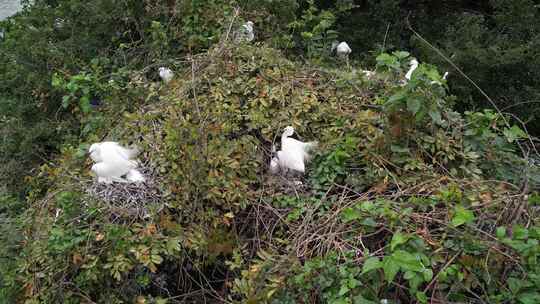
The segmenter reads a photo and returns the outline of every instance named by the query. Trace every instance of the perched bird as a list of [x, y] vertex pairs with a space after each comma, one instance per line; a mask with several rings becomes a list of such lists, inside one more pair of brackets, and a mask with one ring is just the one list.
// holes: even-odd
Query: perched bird
[[276, 163], [278, 164], [280, 169], [285, 171], [289, 169], [303, 173], [305, 172], [305, 163], [310, 160], [309, 152], [313, 150], [317, 146], [317, 142], [309, 142], [305, 143], [289, 137], [294, 134], [294, 129], [291, 125], [285, 128], [281, 138], [281, 151], [276, 152], [276, 157], [272, 158], [270, 165], [271, 170], [276, 168]]
[[236, 31], [235, 36], [235, 42], [239, 42], [244, 41], [250, 42], [254, 40], [255, 36], [254, 35], [254, 23], [251, 21], [247, 21], [246, 23], [242, 25], [238, 31]]
[[[137, 148], [132, 149], [128, 149], [121, 146], [116, 142], [103, 142], [92, 144], [89, 150], [90, 157], [95, 163], [91, 169], [97, 176], [100, 183], [125, 182], [144, 182], [145, 180], [143, 175], [138, 171], [136, 169], [138, 165], [136, 161], [132, 160], [139, 152]], [[127, 179], [122, 178], [125, 174]]]
[[349, 65], [349, 55], [352, 51], [348, 44], [346, 42], [342, 42], [334, 41], [332, 44], [331, 52], [336, 54], [339, 57], [346, 60], [346, 63], [348, 67]]
[[415, 59], [414, 58], [410, 61], [409, 66], [410, 64], [410, 68], [406, 74], [405, 77], [407, 80], [410, 80], [414, 71], [418, 68], [419, 62]]
[[171, 69], [164, 67], [160, 67], [159, 70], [159, 75], [162, 80], [166, 83], [168, 83], [173, 79], [174, 75], [173, 71]]

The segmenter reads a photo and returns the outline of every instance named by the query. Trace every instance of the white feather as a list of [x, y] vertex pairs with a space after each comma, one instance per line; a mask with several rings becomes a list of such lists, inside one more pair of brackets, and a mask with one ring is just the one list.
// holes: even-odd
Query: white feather
[[126, 179], [130, 182], [136, 182], [134, 183], [141, 182], [145, 182], [146, 179], [145, 178], [138, 170], [134, 169], [131, 169], [126, 175]]
[[162, 80], [166, 83], [168, 83], [173, 79], [174, 75], [173, 71], [171, 69], [164, 67], [160, 67], [159, 70], [159, 75]]
[[335, 41], [332, 44], [332, 52], [334, 52], [335, 51], [338, 56], [343, 58], [348, 57], [348, 56], [352, 51], [348, 44], [346, 42], [342, 42], [338, 43], [339, 42]]
[[127, 160], [127, 159], [131, 159], [137, 156], [139, 152], [138, 148], [128, 149], [121, 146], [116, 142], [101, 142], [99, 143], [95, 143], [91, 145], [89, 151], [91, 159], [95, 162], [100, 162], [105, 161], [105, 157], [108, 155], [114, 155], [118, 154]]

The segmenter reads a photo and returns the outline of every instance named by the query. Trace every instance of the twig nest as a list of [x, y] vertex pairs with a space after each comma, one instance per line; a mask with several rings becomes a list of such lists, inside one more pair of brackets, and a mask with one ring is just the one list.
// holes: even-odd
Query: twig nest
[[137, 183], [127, 183], [115, 182], [108, 184], [99, 182], [95, 179], [86, 187], [88, 195], [104, 203], [107, 208], [109, 208], [112, 215], [117, 218], [130, 217], [146, 218], [155, 212], [159, 212], [164, 206], [164, 195], [159, 186], [159, 181], [148, 165], [143, 165], [139, 169], [146, 178], [145, 182]]

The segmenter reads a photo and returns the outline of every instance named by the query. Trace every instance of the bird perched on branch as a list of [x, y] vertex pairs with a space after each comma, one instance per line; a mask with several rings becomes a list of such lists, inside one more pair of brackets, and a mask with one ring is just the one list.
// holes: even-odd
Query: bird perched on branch
[[294, 134], [294, 129], [291, 125], [285, 128], [281, 138], [281, 150], [276, 153], [276, 156], [271, 159], [270, 166], [270, 171], [275, 174], [279, 169], [285, 172], [290, 169], [301, 173], [305, 173], [305, 163], [309, 161], [311, 157], [309, 154], [319, 144], [316, 142], [302, 142], [293, 138], [289, 138]]
[[255, 36], [254, 35], [254, 23], [251, 21], [247, 21], [246, 23], [241, 26], [239, 30], [235, 32], [235, 42], [239, 42], [244, 41], [250, 42], [254, 40]]
[[173, 71], [171, 69], [164, 67], [160, 67], [159, 70], [159, 75], [162, 80], [166, 83], [168, 83], [173, 79], [174, 75]]
[[[102, 142], [92, 144], [89, 150], [90, 157], [95, 163], [91, 169], [97, 176], [100, 183], [112, 183], [113, 181], [126, 183], [127, 182], [144, 182], [145, 180], [144, 176], [136, 169], [138, 165], [137, 162], [131, 159], [137, 156], [139, 152], [137, 148], [132, 149], [128, 149], [121, 146], [116, 142]], [[124, 180], [123, 176], [127, 176]]]
[[334, 41], [332, 44], [331, 52], [336, 54], [339, 57], [346, 60], [347, 66], [349, 66], [349, 55], [352, 51], [348, 44], [346, 42], [342, 42]]

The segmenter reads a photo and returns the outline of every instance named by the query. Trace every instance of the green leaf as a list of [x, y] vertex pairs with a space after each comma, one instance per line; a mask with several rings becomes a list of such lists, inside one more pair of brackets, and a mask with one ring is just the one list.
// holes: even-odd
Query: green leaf
[[391, 104], [404, 100], [406, 96], [407, 95], [405, 91], [400, 91], [395, 94], [389, 97], [387, 103]]
[[430, 110], [428, 113], [431, 118], [433, 122], [440, 125], [442, 122], [441, 114], [440, 111], [436, 110]]
[[69, 95], [64, 95], [66, 96], [63, 96], [62, 100], [62, 104], [63, 108], [67, 108], [69, 106], [71, 99]]
[[375, 257], [370, 257], [365, 261], [363, 265], [362, 274], [369, 272], [369, 271], [381, 268], [383, 266], [379, 258]]
[[528, 231], [526, 228], [519, 226], [514, 226], [512, 229], [512, 233], [513, 239], [519, 240], [523, 240], [527, 239], [528, 235]]
[[540, 303], [540, 293], [536, 292], [530, 292], [526, 293], [523, 293], [518, 296], [518, 299], [520, 303], [525, 304], [535, 304]]
[[343, 285], [341, 285], [341, 287], [339, 291], [339, 296], [342, 296], [348, 293], [351, 290], [347, 287], [349, 286]]
[[428, 268], [424, 269], [424, 270], [422, 274], [423, 274], [424, 281], [427, 282], [431, 281], [433, 277], [433, 273], [432, 269]]
[[349, 208], [344, 209], [342, 212], [342, 217], [345, 222], [348, 222], [361, 218], [361, 214], [360, 211], [354, 208], [349, 207]]
[[527, 138], [527, 134], [517, 126], [515, 125], [510, 128], [511, 129], [505, 128], [505, 131], [504, 129], [503, 133], [509, 142], [513, 142], [518, 139], [525, 138]]
[[421, 303], [427, 303], [428, 301], [428, 299], [425, 293], [423, 292], [418, 291], [415, 295], [417, 300]]
[[385, 280], [389, 283], [393, 281], [398, 272], [400, 267], [398, 263], [396, 262], [392, 256], [386, 256], [383, 260], [383, 267], [385, 278]]
[[471, 211], [466, 209], [462, 206], [461, 205], [457, 205], [454, 210], [454, 214], [451, 223], [456, 227], [457, 227], [464, 224], [473, 222], [475, 218], [474, 213]]
[[88, 96], [84, 96], [80, 98], [79, 104], [82, 112], [84, 113], [88, 113], [91, 111], [90, 102]]
[[424, 267], [419, 258], [415, 255], [403, 250], [396, 250], [392, 255], [393, 259], [397, 262], [401, 269], [406, 270], [404, 271], [409, 270], [417, 272], [419, 272], [423, 271], [425, 267]]
[[410, 152], [409, 148], [405, 147], [403, 147], [396, 145], [391, 145], [390, 149], [391, 149], [392, 152], [399, 153], [408, 153]]
[[402, 244], [406, 243], [409, 238], [410, 237], [406, 235], [401, 233], [402, 232], [395, 232], [393, 236], [391, 241], [390, 248], [391, 251], [394, 251], [395, 247]]
[[405, 51], [394, 51], [392, 54], [397, 57], [397, 58], [401, 60], [406, 58], [409, 57], [410, 53]]
[[505, 237], [506, 235], [506, 228], [501, 226], [496, 229], [496, 234], [497, 238], [501, 239]]
[[409, 98], [407, 101], [407, 107], [408, 111], [414, 114], [418, 113], [422, 105], [422, 103], [420, 99], [414, 98]]

